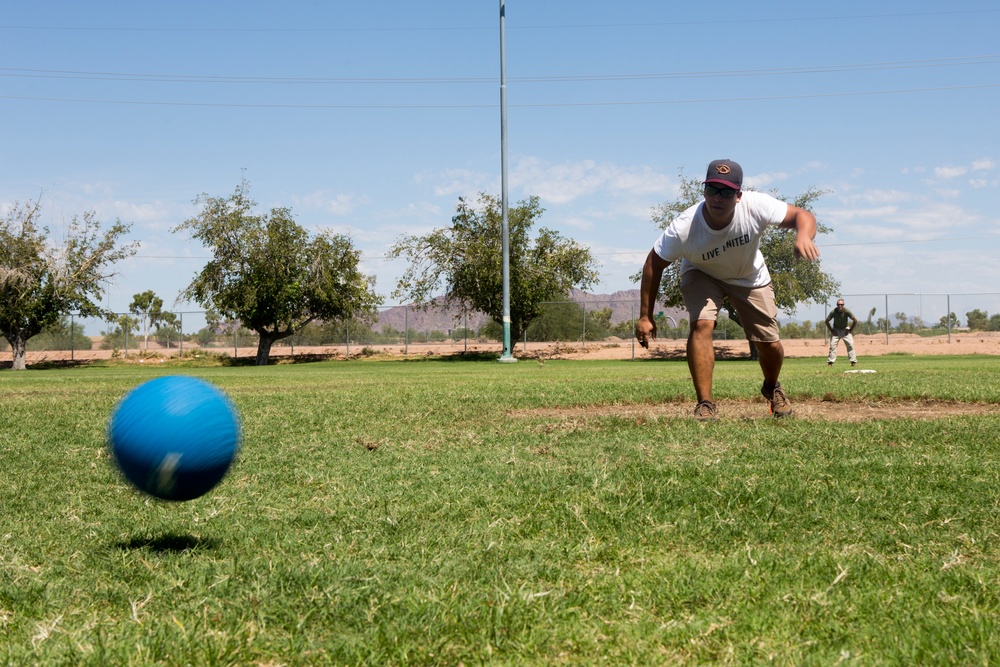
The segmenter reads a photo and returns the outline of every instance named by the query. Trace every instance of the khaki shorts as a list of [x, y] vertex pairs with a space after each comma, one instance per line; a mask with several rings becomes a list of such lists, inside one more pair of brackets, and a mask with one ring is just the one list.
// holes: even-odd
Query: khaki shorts
[[775, 342], [780, 339], [777, 312], [772, 285], [755, 288], [749, 288], [730, 285], [718, 280], [699, 270], [693, 268], [682, 275], [681, 290], [690, 320], [708, 320], [715, 321], [722, 305], [723, 297], [727, 296], [737, 312], [748, 340], [756, 342]]

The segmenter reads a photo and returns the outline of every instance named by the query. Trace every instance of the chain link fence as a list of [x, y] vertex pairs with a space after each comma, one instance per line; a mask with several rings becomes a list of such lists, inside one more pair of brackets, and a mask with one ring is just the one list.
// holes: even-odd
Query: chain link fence
[[[220, 354], [235, 357], [255, 357], [259, 335], [234, 321], [206, 320], [206, 311], [173, 311], [171, 323], [159, 322], [151, 326], [133, 313], [116, 314], [108, 320], [81, 317], [75, 313], [66, 314], [58, 325], [29, 340], [28, 352], [53, 351], [68, 352], [71, 359], [99, 353], [103, 356]], [[408, 306], [381, 307], [375, 319], [310, 324], [292, 336], [274, 342], [271, 355], [320, 354], [363, 354], [385, 349], [405, 354], [441, 347], [464, 352], [502, 342], [502, 327], [481, 313]], [[1000, 331], [1000, 292], [952, 294], [847, 294], [840, 296], [859, 321], [855, 334], [884, 335], [888, 345], [890, 333], [949, 337], [958, 330]], [[532, 345], [628, 345], [635, 346], [633, 331], [639, 308], [637, 300], [609, 300], [565, 301], [543, 303], [541, 312], [513, 344], [526, 352]], [[810, 338], [828, 340], [824, 321], [838, 299], [832, 297], [828, 303], [800, 306], [794, 318], [779, 316], [783, 339]], [[687, 314], [677, 308], [656, 312], [659, 339], [685, 340], [688, 334]], [[717, 339], [744, 339], [743, 330], [722, 314], [714, 334]], [[0, 354], [10, 355], [10, 346], [0, 338]]]

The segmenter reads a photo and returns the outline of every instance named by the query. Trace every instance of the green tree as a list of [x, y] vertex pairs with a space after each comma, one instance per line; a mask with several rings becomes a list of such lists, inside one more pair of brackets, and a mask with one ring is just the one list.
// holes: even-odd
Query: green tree
[[956, 314], [953, 312], [948, 314], [948, 316], [943, 316], [940, 318], [939, 325], [942, 328], [948, 328], [953, 329], [959, 327], [960, 323], [958, 318]]
[[258, 334], [257, 365], [267, 365], [273, 342], [292, 335], [314, 320], [334, 321], [357, 316], [373, 316], [382, 298], [374, 293], [374, 277], [367, 277], [359, 271], [360, 253], [346, 236], [323, 232], [312, 237], [294, 221], [289, 208], [272, 208], [269, 214], [256, 214], [248, 183], [244, 180], [231, 196], [225, 198], [202, 195], [194, 202], [202, 207], [199, 214], [176, 227], [174, 231], [186, 231], [212, 250], [213, 257], [180, 295], [234, 319]]
[[585, 317], [583, 307], [578, 303], [570, 301], [560, 301], [547, 304], [533, 320], [527, 328], [527, 336], [530, 341], [537, 342], [556, 342], [579, 341], [583, 338]]
[[83, 317], [106, 316], [106, 312], [99, 306], [109, 280], [117, 274], [110, 269], [117, 262], [135, 254], [137, 243], [118, 244], [131, 227], [117, 220], [102, 231], [102, 225], [93, 210], [72, 218], [58, 240], [53, 237], [48, 227], [40, 225], [41, 200], [25, 203], [15, 202], [0, 222], [0, 334], [10, 343], [13, 359], [12, 370], [24, 370], [27, 341], [47, 327], [55, 324], [63, 314], [75, 309]]
[[[409, 299], [426, 307], [443, 287], [445, 294], [438, 302], [444, 305], [461, 305], [485, 313], [502, 326], [503, 317], [502, 252], [502, 214], [500, 198], [481, 193], [476, 206], [460, 197], [450, 228], [437, 229], [424, 236], [404, 236], [390, 249], [389, 257], [407, 257], [410, 264], [398, 282], [394, 297]], [[572, 287], [586, 289], [597, 280], [596, 262], [588, 248], [549, 229], [543, 227], [532, 237], [531, 230], [543, 212], [537, 197], [533, 196], [508, 209], [511, 340], [519, 340], [526, 328], [542, 311], [544, 302], [565, 299]]]
[[101, 331], [102, 340], [101, 345], [102, 349], [110, 349], [114, 350], [123, 349], [129, 349], [130, 346], [129, 341], [134, 339], [130, 334], [139, 329], [139, 323], [138, 318], [125, 314], [111, 316], [108, 321], [115, 326], [105, 331]]
[[611, 335], [612, 328], [611, 319], [613, 312], [610, 306], [600, 309], [595, 309], [587, 310], [586, 315], [586, 325], [584, 339], [590, 341], [598, 341], [603, 340]]
[[153, 329], [164, 318], [163, 300], [150, 289], [142, 293], [135, 294], [129, 306], [129, 311], [137, 317], [144, 341], [144, 348], [148, 351], [148, 341], [149, 335]]
[[[772, 279], [777, 307], [789, 315], [794, 315], [800, 303], [824, 303], [829, 295], [839, 291], [839, 282], [822, 270], [821, 261], [799, 261], [794, 250], [795, 233], [772, 225], [762, 235], [760, 247]], [[654, 209], [652, 220], [660, 229], [666, 229], [675, 218], [690, 207], [704, 200], [702, 180], [681, 175], [680, 192], [676, 199], [662, 203]], [[666, 306], [683, 306], [683, 299], [680, 292], [680, 262], [672, 262], [665, 271], [660, 286], [659, 298]], [[813, 212], [813, 205], [825, 192], [812, 188], [790, 200], [773, 190], [770, 194], [783, 201]], [[738, 314], [726, 298], [723, 307], [730, 319], [739, 324]], [[817, 220], [817, 234], [826, 234], [833, 230]], [[751, 357], [756, 357], [756, 349], [750, 344]], [[641, 274], [637, 274], [632, 278], [638, 283]]]
[[873, 328], [873, 324], [872, 319], [877, 312], [877, 307], [872, 307], [868, 314], [866, 325], [866, 333], [871, 335]]
[[27, 345], [27, 350], [89, 350], [92, 345], [91, 339], [84, 334], [84, 326], [78, 322], [71, 322], [69, 316], [61, 315], [57, 322], [44, 328], [41, 332], [30, 340]]
[[988, 330], [989, 324], [988, 314], [980, 309], [975, 309], [966, 313], [968, 328], [972, 330]]
[[154, 339], [162, 346], [169, 349], [179, 342], [182, 336], [181, 327], [181, 322], [176, 314], [168, 311], [162, 311], [159, 316], [157, 325], [153, 333]]

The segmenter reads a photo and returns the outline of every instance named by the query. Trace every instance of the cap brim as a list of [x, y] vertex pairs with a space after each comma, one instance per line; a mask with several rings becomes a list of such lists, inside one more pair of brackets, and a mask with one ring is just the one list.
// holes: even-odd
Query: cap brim
[[704, 184], [719, 184], [727, 186], [733, 189], [740, 190], [742, 185], [733, 182], [717, 178], [707, 179], [709, 180], [704, 181]]

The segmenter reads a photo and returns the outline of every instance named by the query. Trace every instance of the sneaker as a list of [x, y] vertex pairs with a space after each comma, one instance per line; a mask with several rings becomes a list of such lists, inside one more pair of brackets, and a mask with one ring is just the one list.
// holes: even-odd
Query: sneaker
[[852, 361], [851, 364], [852, 367], [856, 366], [857, 361]]
[[718, 412], [716, 404], [711, 401], [705, 400], [698, 403], [694, 411], [694, 418], [700, 421], [718, 421]]
[[770, 401], [770, 410], [772, 415], [776, 418], [786, 417], [791, 415], [793, 411], [790, 402], [784, 393], [779, 382], [772, 389], [762, 385], [761, 394]]
[[828, 362], [828, 366], [832, 366], [834, 363], [835, 362], [829, 361]]

